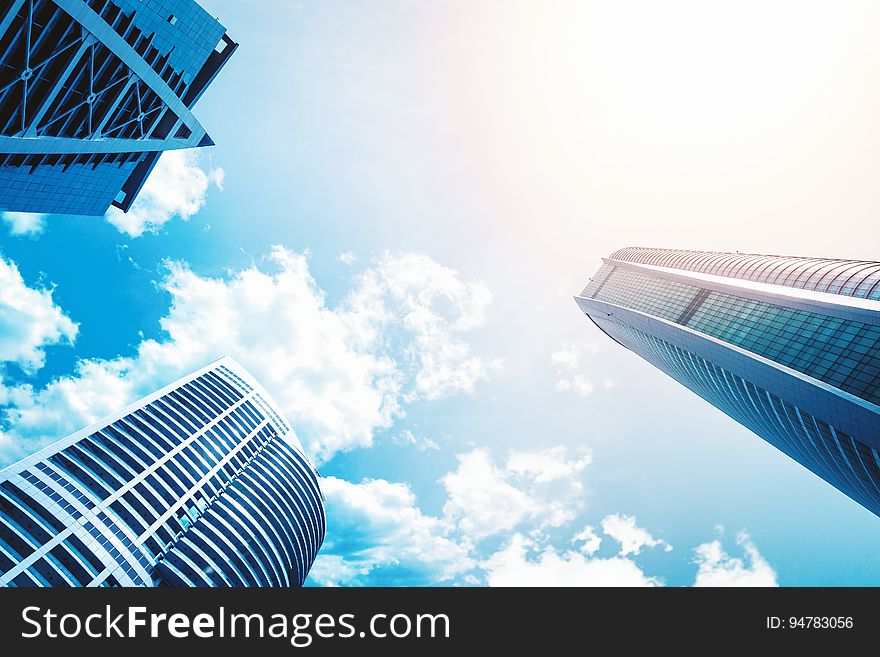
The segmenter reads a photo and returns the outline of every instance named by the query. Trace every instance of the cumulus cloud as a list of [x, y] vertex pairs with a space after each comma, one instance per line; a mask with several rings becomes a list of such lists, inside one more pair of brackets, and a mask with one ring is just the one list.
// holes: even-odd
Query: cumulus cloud
[[775, 571], [759, 552], [747, 533], [742, 532], [737, 536], [736, 543], [743, 550], [745, 559], [731, 556], [724, 550], [720, 538], [700, 545], [695, 550], [695, 561], [699, 567], [694, 586], [699, 587], [730, 587], [747, 586], [774, 587], [779, 585]]
[[561, 392], [572, 391], [582, 397], [586, 397], [594, 391], [595, 385], [585, 375], [577, 374], [571, 379], [562, 379], [558, 380], [555, 387], [557, 391]]
[[561, 349], [551, 354], [550, 358], [552, 362], [558, 365], [563, 369], [576, 369], [580, 362], [580, 356], [581, 352], [579, 348], [568, 345], [564, 345]]
[[598, 353], [600, 347], [598, 343], [588, 343], [581, 345], [575, 345], [563, 343], [558, 350], [551, 353], [550, 360], [556, 367], [558, 377], [554, 388], [559, 392], [573, 392], [582, 397], [586, 397], [594, 391], [595, 387], [594, 383], [584, 372], [575, 372], [582, 367], [582, 356]]
[[[375, 349], [381, 339], [402, 355], [399, 364], [415, 385], [406, 395], [407, 402], [419, 398], [432, 400], [458, 392], [473, 393], [478, 382], [486, 379], [501, 367], [502, 360], [487, 361], [472, 354], [469, 344], [458, 338], [461, 334], [484, 323], [486, 310], [493, 299], [490, 290], [483, 282], [463, 282], [456, 271], [442, 266], [423, 254], [408, 253], [397, 257], [384, 256], [359, 276], [355, 289], [348, 297], [347, 302], [351, 309], [347, 320], [362, 348]], [[393, 330], [379, 331], [379, 327], [393, 327]]]
[[[312, 454], [324, 461], [340, 450], [371, 445], [375, 431], [390, 428], [412, 401], [471, 391], [500, 365], [472, 353], [465, 333], [483, 323], [490, 296], [482, 284], [462, 281], [457, 274], [418, 254], [382, 255], [355, 278], [348, 294], [333, 308], [309, 272], [307, 257], [276, 246], [263, 263], [215, 277], [200, 276], [184, 263], [170, 262], [159, 285], [172, 301], [161, 323], [163, 338], [142, 340], [131, 357], [79, 360], [74, 372], [40, 387], [27, 383], [0, 385], [0, 461], [9, 461], [79, 428], [223, 354], [234, 356], [263, 382], [292, 421]], [[455, 467], [439, 480], [447, 495], [436, 515], [423, 511], [410, 484], [368, 478], [356, 483], [333, 477], [324, 480], [330, 526], [327, 541], [312, 572], [312, 582], [326, 585], [467, 583], [501, 585], [657, 585], [663, 582], [645, 573], [634, 559], [647, 547], [670, 546], [638, 526], [633, 516], [608, 514], [601, 523], [602, 537], [591, 524], [558, 545], [551, 542], [584, 511], [584, 476], [591, 459], [590, 452], [558, 446], [541, 449], [515, 449], [498, 458], [482, 447], [458, 455]], [[54, 302], [51, 290], [27, 287], [15, 265], [0, 258], [0, 361], [15, 363], [28, 373], [44, 365], [46, 346], [74, 341], [78, 328]], [[776, 583], [776, 575], [744, 533], [737, 539], [745, 558], [730, 557], [717, 539], [696, 548], [697, 585]], [[392, 434], [397, 442], [433, 449], [437, 443], [406, 430]], [[621, 544], [617, 556], [599, 557], [604, 535]]]
[[424, 436], [420, 437], [416, 437], [411, 430], [406, 429], [392, 437], [392, 442], [402, 445], [409, 445], [414, 447], [420, 451], [425, 451], [430, 450], [435, 451], [440, 449], [440, 445], [432, 439]]
[[31, 288], [27, 285], [16, 265], [0, 256], [0, 362], [14, 362], [27, 373], [33, 374], [43, 366], [45, 359], [45, 347], [61, 343], [72, 343], [77, 335], [78, 327], [54, 301], [52, 289]]
[[[385, 254], [356, 279], [348, 297], [333, 309], [310, 273], [306, 256], [275, 246], [262, 269], [255, 265], [220, 278], [200, 276], [183, 263], [170, 262], [160, 287], [171, 296], [171, 306], [161, 322], [165, 337], [141, 341], [134, 356], [80, 361], [74, 374], [54, 380], [40, 390], [23, 384], [7, 392], [15, 402], [3, 412], [8, 440], [31, 450], [63, 436], [227, 353], [238, 360], [269, 389], [298, 431], [309, 452], [321, 462], [339, 451], [371, 445], [375, 430], [390, 427], [403, 413], [406, 402], [472, 391], [493, 369], [491, 362], [472, 354], [462, 334], [480, 324], [489, 298], [484, 285], [461, 282], [456, 274], [423, 256]], [[33, 347], [19, 356], [24, 362], [41, 354]]]
[[[328, 538], [312, 574], [313, 582], [325, 584], [383, 584], [390, 583], [433, 584], [455, 581], [482, 583], [486, 579], [478, 557], [483, 551], [479, 544], [492, 535], [506, 540], [516, 530], [534, 534], [548, 527], [564, 524], [582, 507], [582, 471], [590, 461], [589, 455], [556, 447], [543, 450], [511, 451], [505, 459], [496, 462], [485, 448], [458, 455], [458, 466], [440, 480], [448, 493], [439, 515], [424, 514], [409, 484], [368, 479], [356, 484], [329, 476], [324, 487], [328, 508]], [[529, 457], [535, 461], [535, 467], [522, 467]]]
[[581, 358], [585, 355], [594, 355], [599, 352], [601, 348], [601, 344], [597, 342], [590, 342], [578, 345], [567, 343], [562, 343], [557, 351], [551, 353], [550, 360], [562, 369], [575, 370], [581, 365]]
[[187, 220], [200, 211], [205, 204], [208, 190], [213, 185], [222, 190], [225, 173], [222, 168], [203, 167], [201, 161], [202, 156], [196, 149], [166, 151], [162, 154], [129, 211], [125, 213], [114, 207], [110, 208], [106, 215], [107, 220], [121, 232], [135, 238], [146, 232], [157, 233], [162, 226], [175, 217]]
[[612, 514], [605, 517], [602, 521], [603, 532], [618, 542], [620, 546], [619, 554], [622, 556], [637, 555], [645, 548], [661, 546], [668, 552], [672, 550], [672, 546], [664, 540], [655, 538], [646, 530], [637, 526], [635, 517], [618, 514]]
[[444, 517], [470, 539], [478, 541], [504, 531], [510, 531], [528, 519], [534, 528], [558, 527], [573, 519], [582, 508], [584, 487], [581, 481], [582, 471], [592, 461], [588, 452], [572, 452], [566, 447], [555, 447], [543, 450], [512, 451], [503, 467], [495, 465], [487, 449], [480, 448], [458, 456], [458, 467], [440, 480], [447, 491], [447, 500], [443, 508]]
[[0, 212], [0, 218], [8, 224], [9, 228], [9, 233], [14, 236], [35, 236], [44, 232], [46, 225], [45, 220], [47, 215], [36, 213], [12, 212]]
[[576, 476], [584, 470], [592, 461], [592, 456], [589, 451], [583, 450], [573, 452], [568, 448], [561, 445], [544, 449], [522, 450], [515, 450], [511, 452], [506, 461], [506, 470], [514, 475], [518, 475], [539, 484], [546, 483]]
[[43, 388], [36, 388], [30, 384], [20, 384], [4, 388], [7, 406], [0, 411], [5, 429], [0, 432], [0, 464], [4, 465], [41, 448], [91, 423], [150, 391], [144, 383], [150, 378], [146, 372], [138, 372], [133, 359], [116, 359], [109, 361], [79, 361], [74, 375], [56, 379]]
[[589, 556], [595, 554], [601, 548], [602, 539], [597, 533], [594, 527], [587, 525], [585, 529], [573, 536], [571, 540], [572, 543], [581, 543], [577, 550]]
[[370, 572], [371, 566], [365, 565], [358, 567], [353, 560], [338, 554], [331, 554], [327, 552], [328, 539], [325, 539], [325, 543], [313, 564], [309, 574], [308, 582], [320, 586], [330, 587], [351, 586], [356, 582], [359, 576], [366, 575]]
[[454, 521], [459, 528], [473, 538], [478, 540], [505, 530], [510, 530], [526, 518], [538, 512], [536, 502], [530, 499], [526, 491], [515, 487], [506, 481], [506, 474], [492, 463], [488, 450], [477, 449], [469, 453], [458, 455], [458, 468], [443, 477], [442, 482], [447, 491], [448, 499], [444, 507], [444, 515]]
[[[556, 447], [526, 452], [513, 450], [504, 459], [493, 459], [488, 450], [480, 448], [459, 456], [456, 468], [440, 479], [448, 494], [440, 514], [425, 513], [409, 484], [369, 478], [357, 484], [334, 477], [326, 478], [324, 488], [327, 498], [328, 536], [312, 571], [311, 582], [323, 585], [417, 585], [456, 584], [504, 586], [663, 586], [663, 579], [645, 572], [636, 559], [646, 548], [660, 547], [669, 553], [671, 546], [639, 527], [634, 516], [607, 514], [601, 522], [601, 533], [592, 524], [560, 541], [573, 516], [558, 516], [548, 524], [555, 513], [544, 485], [558, 486], [565, 481], [572, 492], [579, 489], [589, 457]], [[773, 573], [744, 534], [739, 540], [749, 556], [749, 565], [724, 553], [717, 541], [697, 547], [699, 569], [698, 586], [726, 582], [757, 583]], [[605, 536], [620, 544], [617, 554], [599, 556]], [[579, 511], [582, 496], [564, 498], [564, 504]], [[537, 465], [523, 467], [530, 460]]]
[[310, 578], [317, 584], [330, 585], [369, 583], [371, 571], [382, 569], [381, 582], [386, 585], [432, 583], [446, 581], [471, 569], [476, 565], [465, 545], [448, 537], [448, 528], [441, 519], [423, 514], [410, 487], [405, 484], [369, 479], [354, 483], [328, 476], [321, 482], [326, 499], [328, 523], [327, 540], [311, 572]]
[[494, 553], [480, 565], [486, 571], [486, 583], [491, 586], [577, 586], [582, 587], [593, 586], [637, 587], [656, 586], [662, 584], [660, 579], [647, 576], [637, 564], [630, 559], [620, 557], [602, 558], [591, 558], [580, 552], [570, 550], [560, 551], [551, 546], [541, 548], [519, 533], [515, 533], [505, 548]]

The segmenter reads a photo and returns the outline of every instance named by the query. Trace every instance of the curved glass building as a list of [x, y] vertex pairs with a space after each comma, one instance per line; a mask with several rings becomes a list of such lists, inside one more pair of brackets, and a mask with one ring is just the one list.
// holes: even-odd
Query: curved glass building
[[223, 26], [193, 0], [4, 0], [0, 5], [0, 210], [25, 212], [100, 215], [112, 204], [127, 212], [163, 151], [204, 146], [214, 144], [190, 110], [236, 49]]
[[624, 248], [612, 254], [575, 299], [581, 309], [606, 335], [633, 351], [876, 514], [880, 515], [880, 262], [637, 248]]
[[303, 583], [322, 543], [325, 531], [324, 503], [315, 469], [310, 465], [292, 429], [266, 391], [234, 361], [226, 357], [11, 466], [0, 472], [0, 586], [298, 586]]

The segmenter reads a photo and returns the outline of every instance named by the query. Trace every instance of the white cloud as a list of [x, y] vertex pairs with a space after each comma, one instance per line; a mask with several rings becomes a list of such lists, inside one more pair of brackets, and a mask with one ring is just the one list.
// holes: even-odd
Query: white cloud
[[[180, 263], [168, 263], [168, 274], [159, 285], [172, 296], [170, 310], [160, 321], [166, 337], [141, 341], [133, 357], [81, 361], [73, 375], [54, 380], [40, 390], [25, 385], [9, 390], [15, 405], [5, 410], [6, 441], [17, 441], [21, 450], [38, 447], [63, 436], [225, 354], [236, 358], [269, 389], [296, 428], [311, 455], [321, 462], [340, 450], [370, 446], [376, 429], [390, 427], [408, 401], [474, 390], [476, 383], [493, 369], [487, 361], [471, 354], [460, 333], [481, 323], [487, 298], [485, 286], [460, 282], [455, 274], [421, 255], [383, 256], [357, 280], [347, 299], [337, 308], [328, 307], [323, 293], [309, 273], [306, 257], [275, 246], [264, 272], [255, 265], [220, 278], [202, 277]], [[438, 379], [436, 370], [455, 370], [468, 364], [473, 374]], [[434, 303], [447, 290], [453, 290], [454, 303], [434, 308]], [[422, 322], [409, 321], [411, 312], [421, 312]], [[425, 378], [438, 383], [426, 387]], [[9, 456], [0, 448], [0, 460]], [[408, 271], [405, 285], [399, 280]]]
[[553, 587], [572, 586], [598, 586], [633, 587], [656, 586], [662, 583], [659, 579], [647, 576], [633, 560], [619, 557], [603, 558], [590, 558], [578, 551], [558, 551], [552, 547], [537, 548], [536, 544], [517, 532], [506, 547], [496, 552], [480, 564], [486, 572], [486, 581], [491, 586], [549, 586]]
[[431, 438], [425, 437], [416, 437], [411, 430], [406, 429], [392, 437], [392, 441], [398, 444], [413, 446], [420, 451], [424, 451], [431, 450], [435, 451], [440, 449], [439, 444]]
[[578, 367], [580, 360], [580, 350], [569, 346], [566, 346], [558, 351], [552, 353], [550, 357], [551, 361], [559, 365], [565, 369], [574, 369]]
[[[160, 286], [172, 299], [162, 323], [163, 338], [141, 341], [133, 356], [79, 361], [74, 373], [39, 388], [26, 384], [0, 388], [5, 433], [0, 430], [0, 460], [10, 460], [58, 438], [226, 352], [239, 360], [271, 390], [313, 454], [324, 460], [337, 451], [371, 444], [376, 429], [387, 428], [403, 414], [406, 402], [472, 390], [496, 365], [470, 353], [462, 333], [481, 324], [489, 298], [482, 285], [461, 282], [456, 274], [421, 256], [382, 256], [358, 278], [342, 303], [332, 309], [310, 274], [306, 257], [276, 246], [262, 268], [255, 265], [220, 278], [201, 277], [182, 263], [170, 263]], [[324, 482], [332, 531], [311, 576], [320, 584], [486, 582], [493, 584], [655, 585], [661, 581], [645, 574], [633, 560], [646, 546], [668, 545], [637, 526], [634, 517], [609, 515], [601, 522], [604, 533], [621, 543], [618, 557], [596, 558], [603, 539], [588, 525], [561, 548], [548, 543], [550, 534], [579, 517], [585, 505], [583, 475], [592, 458], [587, 451], [553, 447], [545, 449], [513, 450], [497, 461], [482, 448], [458, 456], [458, 465], [440, 480], [448, 495], [439, 515], [423, 513], [410, 486], [378, 479], [353, 483], [331, 477]], [[78, 329], [52, 300], [52, 291], [27, 288], [14, 264], [0, 260], [0, 358], [36, 372], [43, 364], [45, 346], [72, 341]], [[775, 574], [744, 534], [739, 540], [748, 561], [726, 555], [719, 540], [697, 547], [698, 586], [725, 583], [775, 583]], [[471, 360], [480, 374], [468, 380], [435, 375], [445, 358], [449, 369]], [[434, 442], [403, 429], [392, 440], [433, 449]], [[423, 285], [410, 278], [415, 270]]]
[[321, 586], [330, 587], [336, 587], [353, 584], [359, 576], [368, 575], [373, 565], [366, 562], [358, 564], [342, 555], [329, 553], [326, 540], [309, 573], [309, 581]]
[[[593, 381], [583, 372], [576, 372], [582, 365], [582, 356], [587, 355], [593, 355], [599, 352], [601, 348], [600, 343], [587, 343], [580, 345], [574, 345], [563, 342], [559, 349], [550, 354], [550, 361], [556, 365], [557, 379], [554, 387], [559, 392], [573, 392], [581, 397], [585, 397], [591, 394], [595, 388]], [[605, 381], [604, 388], [612, 387]]]
[[3, 418], [11, 428], [0, 432], [0, 463], [9, 463], [49, 444], [91, 423], [128, 403], [144, 392], [137, 387], [147, 378], [128, 377], [131, 360], [119, 359], [113, 361], [80, 361], [75, 376], [57, 379], [39, 391], [29, 384], [16, 385], [5, 389], [9, 407], [3, 410]]
[[351, 265], [355, 263], [358, 259], [356, 255], [350, 251], [346, 251], [339, 254], [338, 259], [342, 263], [347, 265]]
[[132, 237], [137, 237], [146, 232], [158, 232], [162, 226], [175, 217], [187, 220], [200, 211], [205, 204], [207, 192], [212, 184], [222, 190], [224, 175], [223, 168], [202, 168], [200, 161], [201, 156], [196, 149], [166, 151], [162, 154], [128, 213], [124, 213], [117, 208], [111, 206], [106, 215], [107, 220], [119, 230]]
[[505, 530], [511, 530], [526, 518], [537, 512], [535, 501], [530, 499], [527, 493], [513, 486], [505, 480], [505, 474], [492, 463], [488, 450], [477, 449], [469, 453], [458, 455], [458, 468], [443, 477], [442, 482], [447, 491], [448, 499], [443, 509], [444, 515], [456, 523], [461, 531], [478, 540]]
[[12, 212], [0, 212], [0, 218], [9, 224], [9, 233], [14, 236], [35, 236], [44, 232], [46, 226], [45, 219], [47, 215], [36, 213]]
[[[552, 540], [541, 517], [534, 515], [526, 499], [531, 479], [506, 481], [510, 473], [492, 463], [484, 449], [460, 456], [459, 467], [442, 479], [449, 492], [442, 514], [435, 516], [423, 512], [409, 484], [367, 479], [358, 484], [329, 476], [323, 485], [327, 498], [328, 538], [311, 573], [312, 582], [323, 585], [417, 585], [461, 583], [471, 585], [510, 586], [663, 586], [663, 579], [645, 572], [635, 558], [647, 547], [663, 547], [667, 553], [673, 548], [637, 526], [635, 518], [616, 514], [607, 515], [601, 524], [603, 534], [621, 543], [618, 555], [597, 557], [604, 539], [591, 524], [560, 544]], [[744, 533], [737, 540], [748, 556], [749, 566], [725, 553], [717, 540], [697, 547], [697, 585], [775, 585], [775, 574]], [[475, 504], [465, 523], [455, 504]], [[498, 540], [481, 542], [490, 535]]]
[[646, 530], [637, 526], [635, 517], [618, 514], [612, 514], [605, 517], [601, 523], [603, 532], [615, 540], [620, 544], [619, 554], [623, 556], [640, 554], [641, 549], [662, 546], [667, 552], [672, 550], [672, 546], [664, 540], [655, 538]]
[[583, 543], [578, 548], [579, 551], [589, 556], [593, 555], [600, 549], [602, 540], [593, 527], [589, 525], [579, 533], [572, 537], [571, 543]]
[[50, 345], [74, 342], [79, 327], [54, 303], [52, 290], [31, 288], [24, 281], [15, 263], [5, 260], [0, 255], [0, 362], [14, 362], [28, 373], [34, 373], [43, 366], [45, 359], [45, 348]]
[[582, 355], [593, 355], [599, 352], [601, 348], [601, 344], [597, 342], [590, 342], [579, 345], [575, 345], [567, 343], [562, 343], [557, 351], [551, 353], [550, 358], [551, 362], [559, 366], [560, 370], [576, 370], [580, 365]]
[[[548, 491], [542, 490], [537, 480], [553, 485], [577, 478], [590, 459], [573, 457], [557, 447], [547, 453], [532, 452], [536, 461], [545, 465], [533, 468], [518, 468], [515, 464], [527, 461], [526, 452], [511, 452], [499, 467], [482, 448], [459, 456], [459, 466], [440, 480], [447, 489], [447, 500], [439, 516], [423, 512], [409, 484], [367, 479], [357, 484], [329, 476], [323, 486], [327, 499], [328, 531], [326, 542], [312, 570], [311, 581], [323, 585], [402, 585], [457, 584], [503, 586], [661, 586], [664, 580], [645, 572], [635, 559], [647, 547], [663, 547], [667, 553], [673, 548], [637, 526], [635, 517], [609, 514], [602, 521], [602, 537], [591, 524], [560, 544], [554, 540], [542, 509], [547, 503]], [[724, 553], [718, 541], [697, 547], [699, 570], [697, 585], [775, 582], [775, 575], [744, 534], [739, 539], [750, 558], [750, 567]], [[621, 543], [618, 554], [606, 558], [598, 556], [605, 535]], [[565, 499], [565, 505], [578, 504], [583, 495]], [[569, 516], [554, 528], [574, 520]], [[559, 462], [571, 464], [561, 468]]]
[[591, 460], [588, 453], [583, 452], [572, 454], [566, 447], [556, 447], [545, 450], [512, 451], [503, 468], [494, 465], [487, 449], [477, 449], [457, 457], [459, 461], [457, 469], [444, 476], [441, 481], [447, 492], [448, 498], [443, 508], [444, 517], [470, 539], [478, 541], [499, 533], [512, 530], [529, 519], [535, 528], [558, 527], [573, 519], [582, 508], [584, 487], [581, 481], [582, 472]]
[[476, 564], [469, 554], [467, 547], [448, 537], [448, 527], [440, 519], [423, 514], [410, 487], [405, 484], [367, 479], [358, 484], [331, 477], [322, 480], [322, 488], [327, 499], [328, 532], [326, 541], [311, 572], [310, 578], [317, 584], [330, 585], [365, 583], [373, 570], [383, 569], [381, 580], [385, 585], [411, 583], [433, 583], [447, 581], [473, 568]]
[[[583, 492], [579, 479], [590, 458], [584, 453], [571, 454], [563, 447], [545, 451], [511, 452], [502, 468], [493, 463], [487, 450], [479, 449], [460, 455], [458, 467], [440, 480], [448, 491], [441, 515], [432, 516], [422, 512], [410, 487], [406, 484], [368, 479], [356, 484], [329, 476], [323, 488], [327, 497], [328, 537], [312, 576], [316, 583], [334, 584], [440, 583], [452, 581], [473, 581], [480, 568], [477, 557], [481, 550], [477, 544], [488, 537], [520, 530], [535, 534], [547, 527], [556, 527], [569, 521], [581, 507]], [[533, 468], [517, 467], [532, 454], [539, 465]]]
[[582, 451], [570, 457], [569, 449], [563, 446], [557, 446], [539, 450], [515, 450], [511, 452], [506, 461], [506, 468], [508, 472], [528, 478], [539, 484], [576, 476], [588, 465], [593, 461], [590, 452]]
[[741, 532], [737, 537], [736, 543], [744, 550], [745, 560], [730, 555], [724, 550], [720, 539], [702, 544], [695, 549], [696, 556], [695, 561], [699, 567], [694, 586], [699, 587], [724, 587], [747, 586], [775, 587], [779, 585], [775, 571], [763, 557], [745, 532]]
[[562, 379], [558, 380], [555, 387], [557, 391], [562, 392], [572, 391], [576, 393], [581, 397], [585, 397], [592, 393], [595, 388], [594, 384], [585, 376], [581, 374], [577, 374], [571, 379]]
[[[501, 360], [488, 361], [473, 355], [469, 345], [458, 337], [462, 333], [483, 324], [492, 296], [487, 286], [482, 282], [471, 283], [462, 281], [456, 271], [442, 266], [424, 254], [405, 254], [395, 257], [386, 254], [359, 276], [355, 289], [346, 300], [352, 311], [348, 314], [349, 325], [358, 337], [362, 348], [375, 349], [380, 338], [390, 342], [403, 357], [398, 364], [414, 382], [413, 389], [406, 394], [407, 401], [419, 398], [432, 400], [458, 392], [473, 393], [478, 382], [486, 379], [501, 367]], [[390, 326], [395, 330], [381, 332], [377, 329]]]
[[574, 390], [579, 396], [584, 397], [592, 393], [595, 387], [593, 383], [583, 375], [576, 375], [572, 381], [572, 386]]

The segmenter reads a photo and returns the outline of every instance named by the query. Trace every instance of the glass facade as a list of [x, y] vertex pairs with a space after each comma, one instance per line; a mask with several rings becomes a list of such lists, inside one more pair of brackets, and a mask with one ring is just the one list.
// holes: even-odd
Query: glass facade
[[324, 506], [317, 476], [289, 426], [264, 390], [231, 359], [223, 359], [0, 472], [0, 586], [298, 586], [303, 583], [322, 543], [325, 530]]
[[747, 254], [738, 254], [630, 247], [615, 252], [610, 259], [715, 275], [794, 288], [866, 299], [880, 300], [880, 262]]
[[205, 146], [213, 143], [190, 110], [238, 46], [225, 33], [225, 28], [193, 0], [5, 0], [0, 7], [0, 210], [28, 212], [101, 215], [112, 205], [128, 211], [162, 151]]
[[880, 263], [632, 248], [615, 251], [576, 299], [583, 312], [607, 335], [653, 364], [867, 508], [880, 515], [880, 308], [874, 292]]

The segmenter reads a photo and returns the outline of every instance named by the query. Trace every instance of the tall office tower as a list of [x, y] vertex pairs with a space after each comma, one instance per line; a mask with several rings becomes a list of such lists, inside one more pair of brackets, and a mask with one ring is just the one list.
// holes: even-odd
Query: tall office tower
[[602, 331], [675, 379], [876, 514], [880, 513], [880, 263], [873, 262], [637, 248], [626, 248], [611, 254], [575, 301]]
[[101, 216], [111, 204], [127, 212], [163, 151], [212, 145], [212, 141], [190, 110], [238, 46], [225, 33], [225, 28], [192, 0], [4, 0], [0, 5], [0, 210]]
[[326, 533], [323, 499], [316, 476], [290, 426], [266, 392], [235, 362], [226, 357], [11, 466], [0, 472], [0, 586], [298, 586], [303, 583]]

